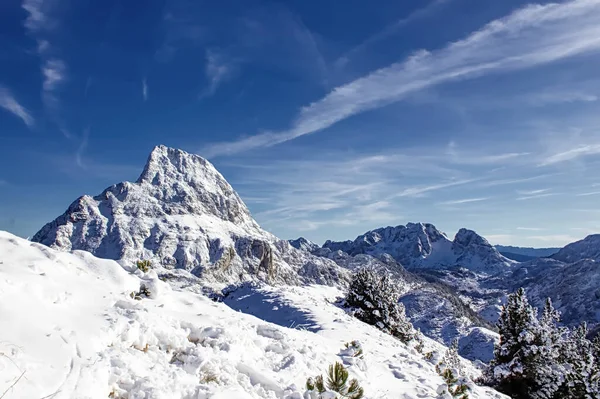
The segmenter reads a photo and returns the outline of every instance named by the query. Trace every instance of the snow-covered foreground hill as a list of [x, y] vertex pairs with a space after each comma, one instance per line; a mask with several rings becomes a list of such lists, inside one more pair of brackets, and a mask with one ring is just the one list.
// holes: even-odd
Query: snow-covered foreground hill
[[[230, 297], [227, 303], [215, 302], [191, 289], [174, 288], [159, 279], [154, 272], [127, 271], [114, 261], [99, 259], [84, 251], [60, 252], [0, 231], [0, 394], [6, 390], [5, 398], [213, 398], [217, 399], [260, 398], [302, 398], [306, 378], [325, 372], [327, 365], [342, 360], [365, 389], [365, 398], [434, 398], [442, 379], [435, 373], [434, 365], [413, 349], [371, 327], [352, 318], [330, 303], [341, 293], [336, 288], [321, 286], [268, 288], [252, 290], [244, 302], [239, 295]], [[344, 342], [359, 339], [364, 349], [364, 361], [342, 357]], [[499, 398], [503, 396], [489, 389], [474, 386], [470, 398]], [[147, 287], [151, 297], [137, 300], [129, 296], [143, 285]], [[443, 351], [443, 346], [426, 339], [426, 350]], [[233, 310], [242, 306], [261, 318]], [[302, 329], [284, 327], [302, 324]], [[467, 369], [476, 374], [475, 370], [467, 363]]]

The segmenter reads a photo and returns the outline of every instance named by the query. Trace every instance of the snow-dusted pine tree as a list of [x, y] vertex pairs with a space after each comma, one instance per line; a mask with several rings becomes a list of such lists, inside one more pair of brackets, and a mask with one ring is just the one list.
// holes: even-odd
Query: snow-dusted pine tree
[[526, 398], [539, 399], [593, 399], [600, 398], [600, 339], [592, 342], [587, 338], [588, 330], [585, 324], [571, 331], [564, 327], [559, 327], [560, 315], [554, 308], [548, 297], [540, 319], [536, 317], [536, 309], [528, 304], [524, 289], [520, 289], [515, 293], [509, 296], [507, 304], [503, 308], [498, 324], [500, 336], [500, 343], [495, 350], [495, 358], [491, 363], [487, 375], [490, 382], [500, 391], [516, 399]]
[[345, 299], [345, 304], [349, 309], [350, 313], [362, 321], [375, 326], [406, 343], [413, 339], [417, 333], [406, 316], [404, 305], [398, 302], [399, 295], [390, 278], [387, 274], [381, 275], [376, 271], [369, 268], [363, 268], [354, 275]]
[[503, 308], [497, 324], [500, 336], [500, 343], [496, 346], [493, 360], [488, 371], [488, 379], [500, 391], [514, 398], [553, 398], [554, 394], [562, 384], [564, 376], [558, 361], [561, 334], [556, 324], [560, 315], [554, 309], [551, 302], [547, 301], [542, 317], [538, 321], [537, 310], [529, 304], [524, 289], [520, 288], [513, 294], [509, 295], [507, 303]]
[[600, 391], [599, 382], [600, 374], [599, 365], [600, 359], [595, 357], [593, 343], [587, 339], [588, 330], [587, 325], [584, 323], [577, 328], [569, 332], [563, 341], [560, 350], [560, 360], [565, 366], [565, 382], [557, 391], [554, 398], [590, 399], [595, 398], [600, 398]]

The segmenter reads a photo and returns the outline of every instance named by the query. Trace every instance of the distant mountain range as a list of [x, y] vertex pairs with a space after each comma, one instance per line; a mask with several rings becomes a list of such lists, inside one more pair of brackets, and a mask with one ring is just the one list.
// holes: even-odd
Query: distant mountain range
[[510, 259], [515, 260], [521, 262], [528, 261], [537, 258], [550, 256], [558, 252], [562, 248], [535, 248], [521, 247], [511, 246], [495, 245], [495, 248], [504, 256]]

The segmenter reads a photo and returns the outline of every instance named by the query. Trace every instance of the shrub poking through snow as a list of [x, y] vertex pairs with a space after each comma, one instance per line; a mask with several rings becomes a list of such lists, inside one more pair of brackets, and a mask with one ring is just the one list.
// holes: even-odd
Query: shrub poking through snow
[[452, 343], [448, 348], [441, 359], [436, 366], [436, 370], [438, 374], [442, 374], [444, 370], [458, 370], [459, 374], [463, 372], [461, 362], [458, 353], [458, 340], [454, 339]]
[[152, 295], [150, 290], [143, 284], [142, 284], [139, 291], [137, 292], [132, 292], [130, 293], [130, 297], [136, 300], [140, 300], [145, 297], [148, 298]]
[[151, 269], [151, 262], [148, 260], [140, 260], [136, 262], [136, 264], [137, 268], [143, 272], [146, 273]]
[[353, 341], [345, 343], [345, 350], [344, 352], [353, 357], [363, 358], [363, 350], [361, 345], [359, 341], [355, 340], [353, 340]]
[[394, 336], [406, 344], [416, 337], [417, 333], [406, 316], [404, 306], [398, 302], [399, 295], [395, 288], [393, 283], [388, 275], [380, 275], [374, 270], [367, 268], [363, 268], [354, 275], [344, 302], [349, 309], [349, 313], [363, 322], [370, 324]]
[[461, 399], [468, 399], [468, 386], [464, 383], [459, 382], [459, 380], [456, 376], [454, 370], [446, 369], [440, 374], [444, 380], [446, 384], [445, 389], [442, 390], [442, 397], [445, 394], [449, 394], [452, 398]]
[[418, 353], [422, 354], [424, 349], [424, 341], [420, 332], [421, 331], [417, 331], [414, 338], [416, 342], [415, 349]]
[[329, 398], [333, 399], [338, 398], [337, 393], [341, 398], [356, 399], [361, 399], [365, 392], [356, 379], [348, 381], [349, 375], [347, 370], [342, 363], [337, 362], [333, 365], [329, 365], [327, 380], [326, 384], [322, 375], [307, 380], [306, 385], [308, 397], [312, 399]]
[[201, 371], [201, 374], [200, 383], [205, 384], [215, 383], [219, 384], [219, 379], [217, 374], [211, 370], [203, 368]]
[[440, 397], [449, 396], [458, 399], [468, 399], [468, 387], [464, 378], [460, 378], [463, 372], [462, 367], [458, 353], [458, 340], [455, 339], [445, 353], [441, 360], [436, 366], [436, 371], [444, 380], [446, 384], [445, 389], [441, 389]]

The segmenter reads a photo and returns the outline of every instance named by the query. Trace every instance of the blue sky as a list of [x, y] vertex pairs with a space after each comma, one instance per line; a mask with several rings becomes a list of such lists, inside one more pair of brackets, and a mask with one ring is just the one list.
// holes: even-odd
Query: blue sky
[[377, 6], [365, 1], [194, 1], [172, 0], [137, 2], [118, 0], [103, 1], [29, 0], [0, 3], [0, 228], [27, 237], [61, 213], [78, 195], [99, 193], [110, 184], [137, 178], [151, 149], [160, 143], [208, 157], [241, 195], [261, 225], [284, 239], [304, 236], [315, 241], [350, 239], [372, 228], [415, 221], [431, 222], [451, 236], [461, 227], [473, 228], [493, 243], [540, 247], [560, 245], [600, 231], [600, 0], [528, 3], [518, 1], [474, 0], [380, 1]]

